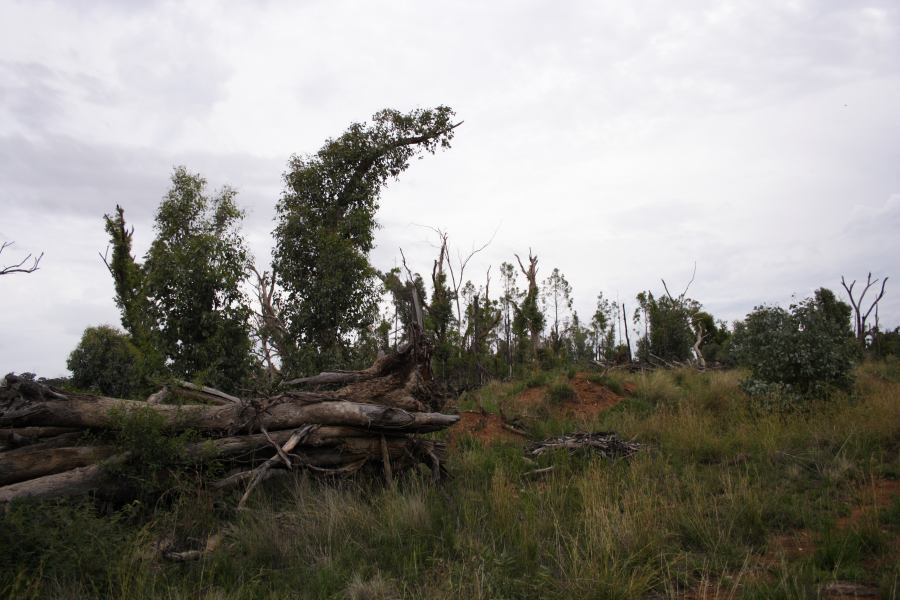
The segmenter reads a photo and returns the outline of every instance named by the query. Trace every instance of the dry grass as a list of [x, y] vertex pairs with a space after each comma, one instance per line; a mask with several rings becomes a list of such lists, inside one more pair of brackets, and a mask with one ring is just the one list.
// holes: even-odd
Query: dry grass
[[[454, 446], [449, 465], [453, 479], [435, 488], [424, 474], [403, 479], [395, 490], [374, 481], [330, 483], [300, 478], [270, 484], [245, 513], [222, 518], [226, 542], [209, 560], [189, 565], [163, 565], [129, 550], [140, 535], [144, 540], [157, 524], [151, 522], [141, 529], [124, 519], [113, 523], [85, 508], [55, 507], [57, 520], [74, 510], [82, 529], [105, 522], [103, 534], [78, 538], [87, 551], [120, 558], [79, 571], [53, 563], [64, 554], [53, 542], [68, 529], [50, 530], [51, 519], [45, 512], [40, 529], [32, 508], [21, 507], [19, 521], [6, 514], [0, 540], [11, 548], [0, 572], [0, 594], [13, 597], [376, 598], [790, 598], [817, 597], [824, 583], [841, 579], [875, 585], [886, 598], [897, 597], [900, 524], [889, 501], [846, 526], [855, 505], [867, 506], [866, 488], [900, 476], [900, 382], [890, 367], [866, 365], [859, 373], [857, 394], [776, 414], [759, 413], [739, 389], [740, 373], [656, 372], [618, 380], [624, 389], [635, 390], [614, 408], [583, 421], [567, 417], [537, 419], [529, 426], [534, 436], [577, 428], [610, 429], [643, 442], [647, 448], [631, 460], [614, 462], [562, 453], [541, 457], [538, 465], [528, 464], [517, 440], [482, 441], [467, 435]], [[527, 389], [524, 384], [493, 384], [466, 401], [492, 410]], [[779, 539], [803, 533], [813, 550], [779, 554]], [[552, 464], [551, 475], [537, 480], [526, 472]], [[566, 378], [544, 377], [546, 386]]]

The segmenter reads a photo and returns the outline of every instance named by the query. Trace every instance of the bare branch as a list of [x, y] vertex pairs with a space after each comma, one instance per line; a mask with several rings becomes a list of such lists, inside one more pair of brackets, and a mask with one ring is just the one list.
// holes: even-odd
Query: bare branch
[[[0, 267], [0, 276], [18, 273], [32, 273], [39, 269], [39, 265], [44, 255], [43, 251], [38, 257], [34, 257], [30, 252], [26, 257], [16, 264]], [[13, 241], [5, 242], [0, 243], [0, 253], [13, 245]], [[28, 262], [32, 263], [26, 266]]]
[[[856, 283], [856, 279], [848, 286], [844, 276], [841, 277], [841, 282], [847, 294], [853, 309], [854, 325], [855, 333], [858, 341], [861, 345], [865, 346], [865, 338], [869, 331], [866, 327], [866, 321], [874, 309], [876, 312], [876, 323], [877, 321], [877, 306], [883, 297], [885, 291], [885, 287], [888, 277], [885, 277], [883, 281], [878, 278], [872, 280], [872, 273], [868, 272], [865, 286], [862, 290], [858, 297], [854, 297], [853, 290]], [[877, 285], [880, 280], [882, 284], [880, 290], [872, 302], [867, 310], [863, 311], [863, 300], [870, 288]]]

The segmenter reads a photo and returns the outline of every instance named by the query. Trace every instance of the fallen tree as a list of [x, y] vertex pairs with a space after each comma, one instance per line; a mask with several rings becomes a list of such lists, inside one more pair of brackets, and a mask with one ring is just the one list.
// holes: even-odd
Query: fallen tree
[[218, 488], [245, 486], [241, 507], [256, 484], [278, 472], [303, 468], [317, 474], [343, 475], [374, 466], [391, 482], [394, 473], [423, 464], [438, 478], [443, 470], [444, 444], [416, 435], [440, 430], [457, 423], [459, 416], [427, 411], [433, 403], [429, 343], [420, 335], [397, 352], [378, 359], [370, 368], [361, 371], [325, 373], [284, 383], [282, 392], [272, 396], [242, 399], [211, 388], [180, 382], [163, 388], [144, 401], [120, 399], [64, 391], [15, 375], [7, 375], [0, 387], [0, 504], [20, 498], [53, 498], [116, 489], [115, 472], [139, 457], [141, 449], [124, 447], [116, 435], [124, 419], [146, 412], [168, 437], [190, 432], [192, 437], [170, 460], [172, 469], [214, 460], [232, 471], [212, 486]]

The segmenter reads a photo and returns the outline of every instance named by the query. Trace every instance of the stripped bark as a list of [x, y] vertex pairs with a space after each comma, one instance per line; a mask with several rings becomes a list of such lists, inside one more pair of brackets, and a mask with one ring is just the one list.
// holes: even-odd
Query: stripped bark
[[[425, 411], [432, 400], [429, 343], [419, 328], [411, 343], [405, 344], [398, 353], [379, 358], [370, 368], [361, 371], [326, 373], [289, 382], [294, 387], [271, 397], [241, 399], [216, 389], [179, 381], [169, 384], [143, 402], [59, 390], [23, 377], [7, 375], [0, 386], [0, 504], [19, 498], [53, 498], [101, 491], [105, 493], [127, 491], [127, 478], [109, 477], [108, 467], [125, 466], [141, 459], [141, 448], [122, 448], [111, 434], [137, 411], [151, 411], [168, 433], [192, 430], [206, 439], [186, 445], [162, 467], [165, 472], [212, 460], [239, 470], [213, 487], [247, 484], [239, 506], [243, 506], [258, 483], [278, 473], [303, 468], [317, 474], [348, 475], [372, 464], [391, 483], [399, 472], [424, 463], [438, 478], [443, 472], [443, 443], [418, 439], [415, 434], [443, 429], [457, 423], [459, 416]], [[189, 403], [178, 405], [164, 403], [171, 399]]]

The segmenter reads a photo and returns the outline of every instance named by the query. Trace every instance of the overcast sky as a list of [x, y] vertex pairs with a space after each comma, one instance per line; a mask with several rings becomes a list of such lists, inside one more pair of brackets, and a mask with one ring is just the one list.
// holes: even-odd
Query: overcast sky
[[119, 322], [110, 278], [97, 254], [107, 247], [101, 216], [121, 203], [135, 229], [136, 252], [143, 255], [152, 237], [152, 214], [166, 190], [174, 164], [204, 174], [214, 188], [229, 183], [248, 214], [244, 228], [259, 266], [268, 267], [274, 211], [289, 155], [316, 151], [326, 138], [388, 106], [402, 110], [447, 104], [464, 120], [451, 149], [415, 162], [382, 196], [374, 266], [385, 269], [395, 265], [401, 245], [414, 266], [426, 274], [434, 257], [432, 225], [449, 231], [451, 244], [462, 251], [497, 236], [465, 274], [480, 283], [489, 264], [496, 283], [499, 263], [534, 249], [543, 278], [557, 265], [574, 286], [577, 311], [589, 319], [598, 292], [633, 303], [639, 289], [659, 290], [661, 277], [676, 287], [684, 286], [696, 261], [698, 273], [690, 293], [718, 318], [737, 319], [761, 302], [785, 305], [823, 285], [839, 291], [840, 277], [893, 276], [881, 307], [882, 325], [900, 325], [900, 4], [893, 1], [598, 2], [472, 1], [441, 2], [381, 1], [202, 2], [0, 0], [0, 239], [17, 242], [0, 257], [0, 267], [30, 253], [46, 252], [38, 273], [0, 277], [0, 370], [58, 376], [85, 326]]

